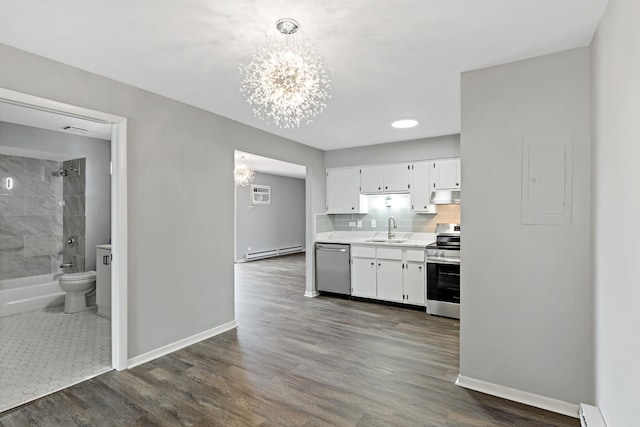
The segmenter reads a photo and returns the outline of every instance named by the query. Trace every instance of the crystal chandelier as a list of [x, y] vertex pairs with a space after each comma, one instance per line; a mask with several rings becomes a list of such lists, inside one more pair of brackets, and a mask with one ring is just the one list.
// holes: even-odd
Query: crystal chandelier
[[246, 165], [243, 160], [244, 156], [240, 160], [236, 162], [233, 173], [234, 177], [234, 182], [237, 187], [242, 187], [247, 186], [252, 183], [255, 177], [255, 172]]
[[308, 124], [326, 108], [326, 101], [331, 97], [329, 93], [331, 71], [326, 65], [326, 61], [315, 52], [313, 45], [296, 34], [299, 24], [293, 19], [285, 18], [277, 21], [276, 26], [279, 32], [284, 34], [284, 39], [267, 39], [263, 47], [258, 46], [249, 65], [240, 65], [240, 70], [244, 77], [241, 86], [241, 91], [253, 109], [254, 114], [259, 118], [284, 129], [296, 128], [303, 124]]

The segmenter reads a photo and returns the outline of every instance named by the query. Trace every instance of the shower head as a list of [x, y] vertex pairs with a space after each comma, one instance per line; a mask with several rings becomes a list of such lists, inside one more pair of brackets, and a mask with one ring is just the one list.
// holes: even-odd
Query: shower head
[[57, 176], [64, 177], [68, 176], [69, 172], [78, 172], [78, 168], [77, 170], [74, 166], [70, 166], [67, 168], [60, 168], [59, 170], [52, 173], [53, 176]]

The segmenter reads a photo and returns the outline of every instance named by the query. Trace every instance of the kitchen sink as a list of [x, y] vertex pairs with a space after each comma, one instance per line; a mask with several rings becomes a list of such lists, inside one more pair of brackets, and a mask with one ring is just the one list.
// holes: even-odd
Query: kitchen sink
[[404, 243], [408, 241], [408, 239], [377, 239], [373, 238], [375, 239], [369, 239], [365, 240], [365, 242], [382, 243]]

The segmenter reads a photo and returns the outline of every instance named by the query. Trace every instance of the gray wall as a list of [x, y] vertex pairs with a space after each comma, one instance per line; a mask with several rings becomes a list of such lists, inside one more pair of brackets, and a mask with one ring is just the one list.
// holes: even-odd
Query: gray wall
[[[110, 229], [110, 141], [69, 134], [8, 123], [0, 122], [0, 145], [5, 146], [64, 155], [68, 158], [86, 158], [86, 235], [86, 258], [85, 269], [90, 270], [95, 270], [95, 245], [108, 243], [111, 236]], [[32, 74], [37, 72], [31, 69]], [[1, 85], [10, 88], [5, 84]]]
[[262, 185], [267, 185], [271, 187], [271, 205], [250, 205], [250, 186], [242, 187], [236, 187], [236, 259], [243, 259], [251, 246], [253, 252], [291, 247], [300, 245], [305, 247], [305, 180], [294, 178], [262, 173], [256, 173], [253, 184]]
[[[590, 285], [590, 213], [589, 50], [583, 48], [462, 74], [462, 120], [461, 143], [463, 192], [462, 217], [464, 229], [461, 253], [461, 349], [460, 372], [464, 376], [571, 403], [594, 402], [593, 365], [594, 338], [591, 326], [592, 300]], [[573, 215], [571, 225], [521, 225], [521, 200], [522, 146], [523, 137], [556, 134], [573, 135]]]
[[409, 161], [456, 157], [460, 157], [460, 135], [453, 135], [390, 143], [328, 151], [325, 152], [325, 164], [327, 168], [345, 167], [359, 165], [394, 163]]
[[[3, 65], [0, 81], [1, 87], [128, 118], [128, 285], [128, 351], [131, 358], [234, 320], [234, 188], [232, 174], [235, 149], [306, 166], [306, 237], [308, 253], [312, 253], [312, 214], [323, 212], [325, 204], [324, 161], [323, 152], [155, 94], [0, 44], [0, 61]], [[313, 274], [306, 276], [306, 292], [313, 291]], [[307, 257], [307, 271], [313, 271], [313, 257]]]
[[592, 45], [592, 69], [593, 201], [593, 277], [597, 299], [596, 401], [602, 412], [609, 427], [638, 425], [637, 407], [640, 400], [640, 341], [638, 331], [640, 324], [640, 271], [638, 239], [640, 235], [640, 223], [637, 216], [640, 211], [640, 194], [637, 189], [640, 178], [640, 142], [640, 28], [637, 23], [640, 16], [640, 3], [636, 0], [610, 0]]

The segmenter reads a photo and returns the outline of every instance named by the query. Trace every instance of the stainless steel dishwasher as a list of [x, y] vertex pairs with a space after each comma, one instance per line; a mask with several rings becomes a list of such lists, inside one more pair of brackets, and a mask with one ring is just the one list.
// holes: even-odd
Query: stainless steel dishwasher
[[315, 253], [316, 259], [316, 287], [319, 292], [324, 292], [336, 294], [351, 295], [350, 260], [350, 245], [344, 244], [316, 243]]

